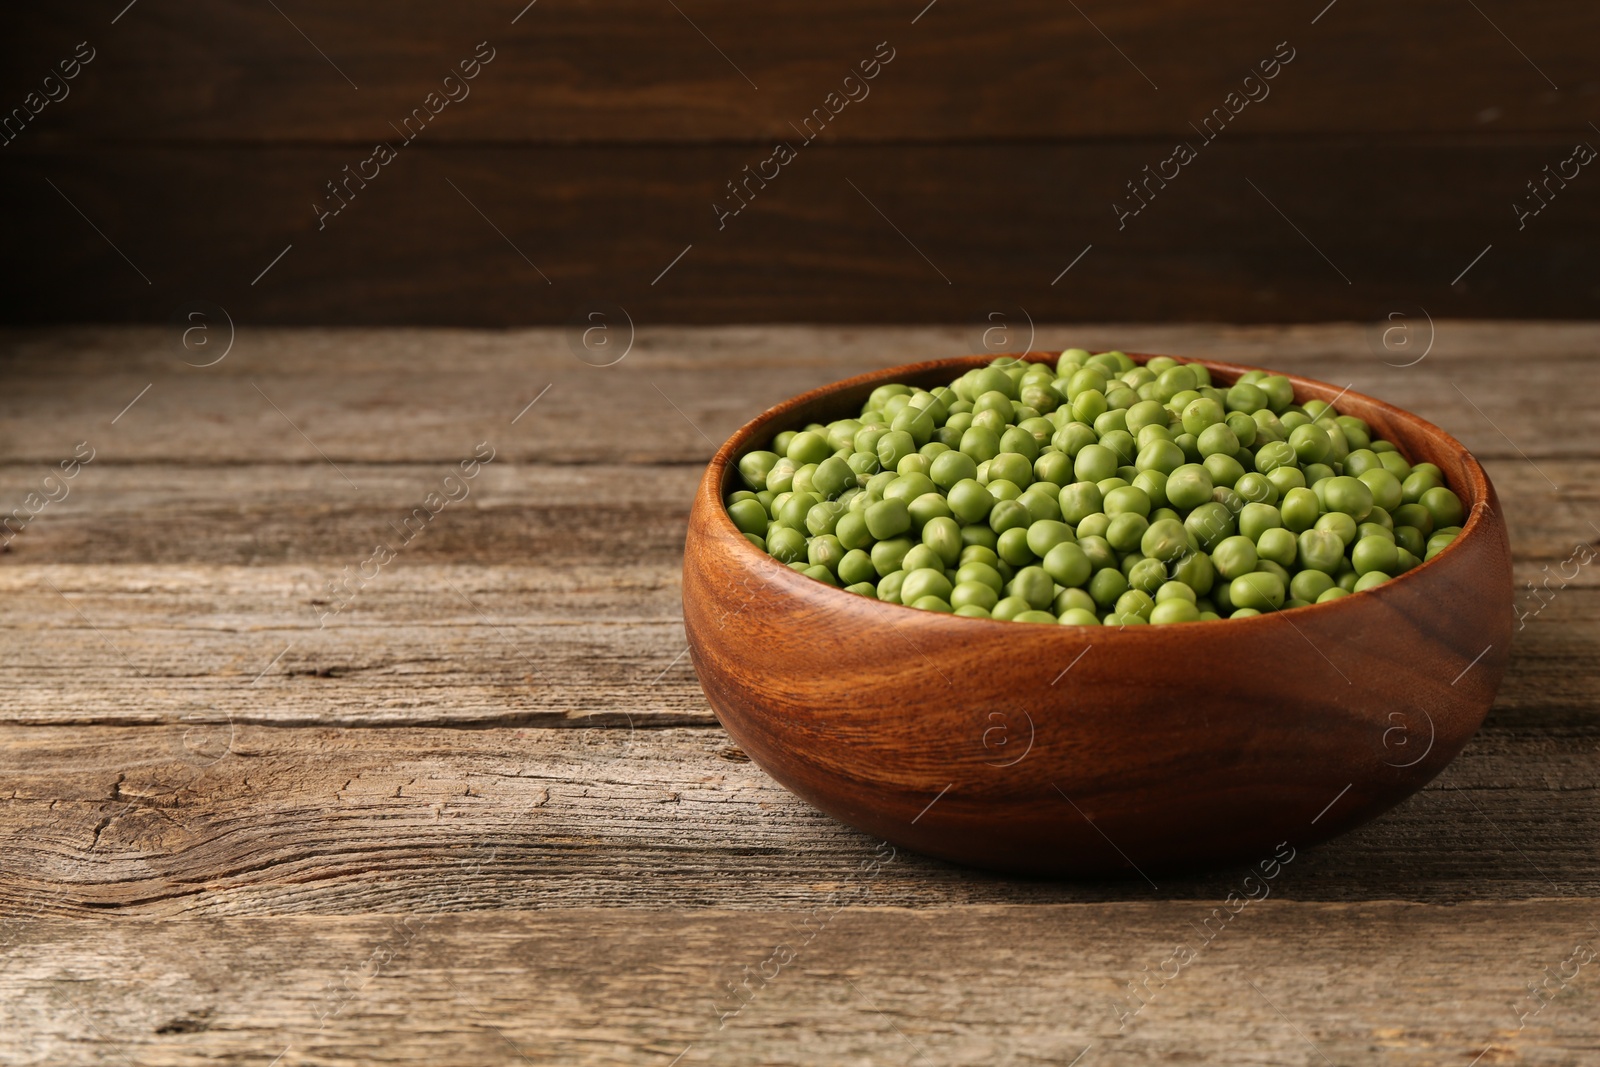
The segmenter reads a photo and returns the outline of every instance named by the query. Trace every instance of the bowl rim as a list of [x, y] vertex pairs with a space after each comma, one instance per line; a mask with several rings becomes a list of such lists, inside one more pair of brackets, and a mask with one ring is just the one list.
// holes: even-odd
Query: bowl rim
[[[755, 564], [771, 563], [773, 581], [789, 584], [794, 594], [848, 597], [857, 610], [894, 609], [922, 619], [948, 619], [975, 626], [1005, 626], [1005, 633], [1052, 633], [1048, 626], [1037, 624], [1018, 630], [1014, 621], [934, 612], [854, 594], [802, 574], [751, 543], [729, 518], [725, 503], [727, 483], [735, 470], [736, 458], [748, 449], [752, 441], [801, 407], [855, 387], [893, 383], [906, 377], [948, 370], [952, 380], [966, 370], [1007, 358], [1051, 365], [1061, 354], [1044, 349], [1021, 352], [967, 355], [903, 364], [868, 372], [819, 386], [770, 406], [734, 431], [709, 461], [697, 492], [697, 504], [710, 507], [718, 533], [737, 541], [735, 551], [745, 552]], [[1230, 617], [1167, 625], [1198, 626], [1263, 626], [1276, 617], [1316, 611], [1323, 616], [1355, 610], [1370, 596], [1380, 596], [1446, 558], [1470, 537], [1481, 535], [1493, 490], [1487, 475], [1474, 455], [1453, 436], [1422, 417], [1387, 402], [1346, 388], [1337, 391], [1335, 399], [1353, 396], [1397, 421], [1409, 422], [1461, 456], [1472, 496], [1460, 534], [1435, 556], [1377, 586], [1332, 601], [1270, 611], [1240, 619]], [[1335, 391], [1337, 387], [1321, 380], [1210, 358], [1167, 355], [1180, 363], [1197, 363], [1233, 377], [1256, 369], [1287, 378], [1294, 385], [1297, 403], [1303, 389]], [[1063, 635], [1139, 634], [1148, 627], [1123, 625], [1056, 624]], [[1140, 366], [1164, 353], [1124, 352]]]

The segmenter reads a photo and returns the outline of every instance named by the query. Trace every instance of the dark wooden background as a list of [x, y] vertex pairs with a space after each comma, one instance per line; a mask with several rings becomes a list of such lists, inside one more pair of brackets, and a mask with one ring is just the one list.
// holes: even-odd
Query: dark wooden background
[[[1520, 231], [1511, 205], [1581, 140], [1600, 146], [1600, 8], [1583, 0], [1514, 5], [1505, 0], [1305, 0], [1219, 4], [1055, 0], [754, 3], [708, 0], [468, 0], [449, 3], [277, 0], [100, 0], [10, 12], [0, 45], [0, 109], [11, 110], [82, 40], [98, 52], [70, 89], [0, 151], [4, 270], [0, 317], [13, 321], [168, 320], [187, 301], [212, 301], [243, 323], [562, 323], [593, 304], [621, 305], [637, 321], [976, 321], [995, 309], [1042, 319], [1373, 320], [1405, 305], [1439, 316], [1594, 317], [1600, 298], [1600, 174], [1588, 167]], [[325, 182], [362, 158], [481, 40], [497, 50], [465, 101], [451, 105], [320, 233], [312, 210]], [[1154, 164], [1283, 40], [1297, 57], [1147, 209], [1120, 231], [1110, 205], [1146, 164]], [[711, 206], [726, 182], [769, 153], [881, 41], [896, 58], [748, 209], [719, 232]]]

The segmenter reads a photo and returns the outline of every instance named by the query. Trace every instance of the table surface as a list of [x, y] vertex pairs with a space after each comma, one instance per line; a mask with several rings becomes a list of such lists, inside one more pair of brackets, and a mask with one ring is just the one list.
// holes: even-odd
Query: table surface
[[[1522, 617], [1501, 695], [1481, 733], [1435, 783], [1364, 829], [1294, 857], [1263, 900], [1216, 918], [1244, 869], [1131, 882], [1059, 883], [1002, 879], [901, 852], [866, 875], [877, 843], [810, 808], [771, 782], [719, 729], [684, 653], [679, 572], [687, 503], [712, 447], [768, 403], [862, 370], [971, 350], [963, 329], [795, 327], [640, 330], [623, 361], [601, 368], [576, 359], [564, 331], [243, 330], [215, 365], [159, 328], [72, 328], [4, 333], [0, 499], [31, 517], [0, 558], [0, 786], [8, 795], [0, 828], [0, 1063], [26, 1063], [1145, 1064], [1578, 1064], [1600, 1060], [1597, 656], [1600, 606], [1588, 545], [1598, 538], [1599, 325], [1440, 322], [1388, 340], [1359, 325], [1039, 327], [1038, 347], [1079, 344], [1222, 358], [1303, 373], [1388, 399], [1445, 427], [1484, 460], [1509, 516]], [[468, 492], [423, 523], [412, 509], [465, 483]], [[1166, 961], [1180, 944], [1204, 946], [1174, 977]], [[444, 478], [492, 450], [469, 482]]]

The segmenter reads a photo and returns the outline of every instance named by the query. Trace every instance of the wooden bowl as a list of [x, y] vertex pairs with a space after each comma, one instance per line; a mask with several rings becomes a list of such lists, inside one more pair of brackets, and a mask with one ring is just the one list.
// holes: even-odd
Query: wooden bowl
[[[1470, 512], [1460, 536], [1437, 557], [1374, 589], [1331, 602], [1245, 619], [1129, 628], [1048, 626], [944, 615], [856, 596], [805, 577], [750, 545], [726, 515], [724, 502], [738, 457], [780, 431], [854, 414], [875, 385], [898, 381], [931, 388], [993, 358], [983, 356], [940, 360], [883, 370], [817, 389], [768, 410], [736, 432], [712, 459], [692, 505], [685, 552], [683, 595], [689, 648], [706, 696], [723, 726], [752, 759], [787, 788], [848, 825], [918, 852], [998, 871], [1061, 876], [1128, 875], [1270, 857], [1282, 842], [1305, 846], [1361, 825], [1422, 787], [1460, 751], [1486, 716], [1508, 660], [1512, 615], [1511, 560], [1495, 493], [1479, 463], [1443, 430], [1386, 403], [1292, 375], [1297, 399], [1338, 399], [1341, 412], [1361, 417], [1412, 460], [1436, 463]], [[1216, 382], [1229, 382], [1249, 368], [1202, 359]]]

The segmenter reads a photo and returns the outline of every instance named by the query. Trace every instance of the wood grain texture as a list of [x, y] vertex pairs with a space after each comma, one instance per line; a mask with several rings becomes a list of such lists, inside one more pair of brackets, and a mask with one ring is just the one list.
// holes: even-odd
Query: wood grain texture
[[[1287, 38], [1296, 57], [1269, 85], [1272, 94], [1246, 112], [1256, 133], [1502, 133], [1585, 130], [1593, 84], [1587, 44], [1600, 30], [1593, 7], [1569, 0], [1520, 11], [1489, 4], [1494, 22], [1447, 0], [1426, 0], [1392, 12], [1352, 4], [1316, 20], [1320, 6], [1290, 9], [1259, 0], [1206, 12], [1169, 0], [1125, 8], [1102, 2], [1073, 7], [1032, 0], [982, 6], [949, 3], [860, 6], [837, 0], [749, 8], [726, 0], [670, 5], [631, 0], [576, 4], [544, 0], [513, 23], [523, 4], [482, 2], [402, 7], [365, 0], [330, 6], [265, 6], [230, 0], [191, 12], [152, 6], [106, 26], [122, 5], [110, 0], [85, 9], [28, 11], [5, 41], [6, 99], [21, 96], [87, 35], [99, 51], [65, 100], [42, 113], [28, 137], [116, 142], [371, 142], [420, 102], [483, 39], [497, 50], [460, 105], [451, 104], [429, 136], [451, 142], [693, 142], [782, 138], [884, 40], [896, 51], [867, 97], [841, 114], [834, 135], [843, 140], [893, 141], [1165, 135], [1185, 132]], [[1500, 24], [1536, 66], [1495, 31]]]
[[[1597, 932], [1600, 583], [1589, 566], [1564, 586], [1546, 576], [1597, 535], [1594, 325], [1440, 321], [1427, 358], [1370, 347], [1364, 326], [1039, 326], [1039, 342], [1216, 356], [1303, 373], [1393, 401], [1442, 425], [1483, 458], [1505, 505], [1523, 610], [1504, 684], [1485, 727], [1435, 782], [1365, 828], [1297, 855], [1272, 887], [1119, 1034], [1116, 996], [1242, 888], [1242, 868], [1135, 883], [1006, 880], [903, 853], [863, 881], [876, 844], [782, 791], [716, 728], [684, 651], [678, 577], [689, 496], [712, 446], [765, 405], [855, 372], [980, 348], [977, 328], [660, 328], [641, 321], [633, 351], [616, 367], [583, 366], [560, 331], [288, 331], [241, 321], [235, 349], [214, 368], [184, 367], [174, 332], [152, 328], [5, 331], [0, 346], [0, 503], [13, 508], [81, 440], [98, 455], [0, 558], [0, 1061], [11, 1063], [222, 1063], [573, 1062], [693, 1062], [1034, 1063], [1106, 1062], [1324, 1063], [1296, 1027], [1336, 1064], [1584, 1064], [1597, 1043], [1589, 966], [1519, 1032], [1515, 1005]], [[314, 599], [484, 439], [498, 457], [350, 606], [318, 630]], [[785, 939], [831, 915], [822, 932], [725, 1029], [716, 1014]]]
[[718, 215], [729, 184], [770, 152], [745, 145], [408, 147], [334, 217], [318, 222], [326, 185], [366, 153], [328, 146], [12, 149], [0, 171], [0, 196], [36, 209], [13, 218], [5, 257], [18, 281], [0, 294], [0, 319], [13, 322], [168, 321], [181, 305], [201, 299], [225, 306], [240, 324], [357, 322], [491, 326], [567, 322], [592, 301], [622, 305], [636, 322], [973, 321], [998, 308], [1026, 307], [1036, 321], [1101, 319], [1368, 320], [1415, 302], [1437, 317], [1591, 315], [1597, 284], [1589, 255], [1600, 229], [1600, 201], [1574, 185], [1522, 229], [1512, 206], [1532, 179], [1571, 154], [1571, 138], [1537, 134], [1501, 145], [1452, 138], [1408, 140], [1377, 152], [1360, 140], [1259, 138], [1225, 132], [1134, 217], [1120, 221], [1113, 202], [1131, 197], [1127, 184], [1174, 152], [1171, 138], [985, 144], [811, 145], [732, 219]]
[[[801, 908], [845, 882], [878, 842], [835, 821], [779, 787], [718, 729], [637, 727], [599, 715], [563, 729], [269, 728], [196, 712], [191, 720], [166, 726], [8, 727], [0, 771], [0, 838], [7, 846], [0, 901], [8, 941], [37, 920], [103, 914], [158, 918], [584, 908]], [[1329, 902], [1403, 900], [1441, 904], [1600, 894], [1600, 863], [1591, 844], [1600, 827], [1596, 782], [1600, 724], [1501, 726], [1492, 721], [1435, 783], [1367, 827], [1298, 855], [1272, 891], [1278, 898]], [[1238, 887], [1255, 863], [1141, 879], [1054, 881], [1004, 878], [904, 852], [872, 882], [874, 905], [925, 908], [972, 904], [1219, 900]]]
[[[765, 914], [634, 910], [274, 919], [225, 918], [186, 923], [180, 939], [164, 924], [91, 921], [40, 924], [0, 974], [0, 1008], [12, 1063], [262, 1064], [461, 1063], [687, 1064], [1070, 1064], [1170, 1063], [1455, 1065], [1469, 1062], [1569, 1067], [1590, 1062], [1599, 1019], [1590, 961], [1563, 989], [1547, 976], [1593, 940], [1594, 907], [1588, 901], [1545, 901], [1435, 909], [1402, 904], [1314, 905], [1263, 900], [1222, 922], [1206, 903], [962, 907], [928, 911], [864, 908], [875, 884], [818, 889], [813, 907]], [[1169, 982], [1151, 979], [1142, 1011], [1126, 988], [1186, 944], [1198, 955]], [[1527, 986], [1544, 981], [1555, 994], [1535, 1015]], [[1199, 930], [1206, 919], [1222, 931], [1206, 942]]]

